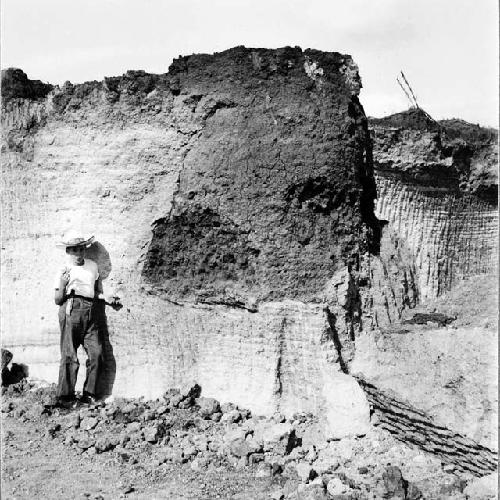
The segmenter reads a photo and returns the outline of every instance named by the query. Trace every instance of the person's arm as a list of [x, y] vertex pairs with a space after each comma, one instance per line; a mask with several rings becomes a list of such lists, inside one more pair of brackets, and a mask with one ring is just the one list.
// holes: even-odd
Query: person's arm
[[64, 303], [66, 295], [66, 288], [69, 278], [65, 272], [62, 272], [61, 275], [59, 282], [59, 286], [55, 289], [54, 300], [55, 304], [57, 305], [61, 305]]
[[113, 309], [118, 310], [124, 306], [120, 302], [119, 297], [114, 296], [112, 297], [105, 294], [104, 295], [102, 281], [100, 277], [95, 281], [95, 295], [98, 300], [104, 300], [105, 304], [110, 305]]
[[95, 295], [98, 300], [105, 300], [103, 289], [102, 281], [100, 277], [98, 277], [95, 282]]

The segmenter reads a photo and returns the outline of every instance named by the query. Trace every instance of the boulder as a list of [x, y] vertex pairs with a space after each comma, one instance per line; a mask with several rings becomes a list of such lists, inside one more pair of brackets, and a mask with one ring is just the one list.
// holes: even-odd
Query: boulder
[[225, 414], [237, 409], [236, 405], [230, 402], [226, 402], [220, 405], [220, 411], [224, 414]]
[[317, 475], [316, 471], [307, 463], [301, 462], [295, 465], [296, 472], [299, 478], [302, 482], [307, 482], [310, 480], [314, 479]]
[[126, 428], [127, 432], [130, 434], [136, 433], [141, 431], [142, 427], [141, 423], [137, 422], [131, 422]]
[[199, 407], [199, 411], [200, 415], [204, 418], [211, 418], [212, 415], [220, 411], [220, 407], [219, 403], [215, 398], [210, 398], [200, 397], [195, 400], [195, 402]]
[[94, 417], [87, 417], [80, 421], [79, 427], [83, 430], [87, 431], [92, 429], [95, 428], [98, 423], [98, 419]]
[[165, 430], [164, 426], [158, 423], [150, 427], [145, 428], [144, 431], [144, 438], [147, 442], [154, 443], [158, 442], [158, 440], [162, 437], [163, 437]]
[[316, 459], [313, 463], [313, 466], [319, 475], [335, 471], [339, 466], [341, 461], [343, 461], [343, 457], [341, 455], [341, 450], [339, 450], [339, 443], [330, 442], [327, 446], [323, 448], [318, 451], [318, 455]]
[[133, 414], [137, 409], [138, 408], [136, 404], [132, 402], [128, 403], [127, 403], [120, 407], [120, 411], [124, 414]]
[[405, 488], [405, 482], [402, 476], [401, 470], [395, 466], [388, 466], [382, 475], [383, 480], [386, 491], [387, 498], [401, 499], [404, 500], [406, 497]]
[[263, 444], [256, 439], [252, 435], [248, 434], [246, 438], [246, 444], [248, 445], [250, 454], [251, 453], [260, 453], [263, 449]]
[[104, 436], [99, 438], [95, 441], [95, 446], [96, 452], [101, 453], [111, 450], [115, 445], [113, 440], [108, 437]]
[[382, 475], [385, 491], [384, 495], [386, 498], [407, 500], [418, 500], [422, 498], [422, 494], [416, 486], [403, 478], [401, 471], [397, 466], [388, 466]]
[[342, 495], [349, 492], [350, 491], [350, 487], [342, 482], [340, 478], [336, 477], [330, 479], [327, 484], [327, 490], [328, 494], [334, 497], [338, 495]]
[[188, 398], [195, 399], [200, 397], [201, 391], [201, 386], [197, 382], [193, 381], [188, 381], [182, 385], [179, 389], [180, 393], [179, 393], [183, 400]]
[[263, 462], [258, 465], [256, 470], [255, 473], [255, 477], [258, 478], [267, 478], [272, 477], [273, 473], [272, 472], [272, 467], [270, 464]]
[[308, 425], [300, 436], [302, 441], [302, 445], [304, 448], [308, 448], [311, 446], [317, 447], [323, 443], [327, 441], [328, 430], [327, 427], [317, 422], [313, 422]]
[[287, 497], [291, 500], [328, 500], [328, 496], [323, 485], [317, 484], [301, 484], [294, 493], [293, 493]]
[[86, 450], [94, 446], [96, 441], [95, 440], [95, 439], [89, 436], [85, 437], [83, 437], [79, 438], [77, 444], [80, 449], [85, 450]]
[[328, 438], [335, 439], [340, 439], [350, 436], [359, 436], [364, 435], [371, 429], [370, 420], [370, 409], [368, 401], [365, 394], [356, 380], [351, 376], [340, 372], [336, 365], [325, 364], [323, 371], [323, 384], [322, 393], [325, 399], [326, 415], [326, 427], [325, 431]]
[[248, 456], [251, 452], [249, 445], [245, 438], [240, 437], [231, 441], [230, 446], [230, 451], [234, 456], [239, 457], [244, 457]]
[[241, 419], [241, 414], [237, 409], [233, 409], [223, 414], [220, 420], [222, 422], [235, 423], [240, 421]]
[[264, 451], [267, 452], [272, 451], [275, 453], [283, 455], [290, 453], [296, 443], [295, 431], [290, 423], [281, 423], [263, 422], [265, 423], [260, 423], [255, 427], [254, 437], [257, 441], [262, 442]]

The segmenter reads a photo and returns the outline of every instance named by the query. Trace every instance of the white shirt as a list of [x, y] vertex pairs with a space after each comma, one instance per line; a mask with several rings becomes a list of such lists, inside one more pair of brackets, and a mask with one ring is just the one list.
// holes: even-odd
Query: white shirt
[[84, 259], [84, 264], [80, 266], [74, 265], [69, 265], [65, 266], [57, 273], [55, 281], [55, 288], [59, 289], [61, 277], [66, 273], [69, 278], [68, 283], [66, 287], [65, 294], [69, 294], [74, 290], [74, 294], [83, 296], [89, 298], [94, 298], [95, 283], [99, 276], [97, 264], [92, 259]]

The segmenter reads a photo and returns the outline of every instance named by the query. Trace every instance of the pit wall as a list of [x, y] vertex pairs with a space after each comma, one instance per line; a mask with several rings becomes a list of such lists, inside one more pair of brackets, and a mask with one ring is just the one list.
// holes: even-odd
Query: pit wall
[[[132, 305], [128, 299], [126, 309], [117, 313], [108, 313], [109, 328], [112, 333], [112, 352], [107, 353], [114, 358], [116, 365], [116, 379], [111, 371], [106, 374], [107, 385], [114, 383], [113, 394], [117, 396], [158, 398], [169, 388], [177, 386], [189, 380], [203, 381], [203, 394], [225, 401], [232, 401], [262, 414], [268, 414], [278, 410], [288, 414], [298, 411], [317, 411], [322, 405], [322, 364], [330, 360], [334, 370], [341, 371], [339, 367], [328, 353], [332, 351], [334, 357], [334, 344], [325, 340], [325, 332], [328, 327], [325, 315], [320, 306], [310, 306], [298, 302], [268, 303], [257, 313], [220, 306], [184, 306], [172, 304], [158, 297], [137, 294]], [[32, 376], [55, 381], [57, 377], [58, 343], [59, 333], [55, 330], [41, 337], [39, 345], [9, 345], [16, 358], [28, 364]], [[127, 336], [123, 334], [123, 326], [127, 324]]]
[[404, 244], [412, 256], [416, 272], [417, 287], [420, 301], [425, 302], [441, 295], [452, 288], [454, 284], [467, 277], [482, 274], [495, 273], [498, 261], [498, 208], [473, 196], [451, 194], [422, 187], [412, 186], [391, 175], [376, 173], [377, 195], [375, 210], [378, 219], [388, 222], [386, 232], [390, 232]]
[[[295, 301], [261, 301], [256, 312], [224, 305], [205, 306], [166, 298], [160, 287], [149, 287], [142, 281], [143, 268], [152, 236], [152, 224], [170, 213], [187, 156], [209, 117], [229, 116], [232, 111], [217, 108], [221, 101], [166, 88], [165, 82], [139, 98], [127, 90], [115, 95], [106, 81], [105, 85], [94, 83], [51, 93], [45, 101], [29, 102], [16, 98], [6, 103], [3, 116], [5, 131], [2, 185], [3, 223], [2, 286], [2, 343], [14, 353], [14, 361], [28, 364], [31, 377], [57, 381], [59, 335], [53, 295], [54, 277], [66, 258], [54, 245], [60, 235], [70, 227], [95, 234], [97, 241], [88, 251], [98, 262], [105, 289], [119, 294], [125, 307], [120, 312], [107, 311], [102, 395], [159, 397], [166, 389], [194, 378], [202, 385], [204, 395], [233, 401], [258, 413], [309, 411], [323, 413], [327, 420], [336, 421], [331, 435], [366, 432], [369, 422], [368, 402], [354, 379], [343, 372], [332, 328], [339, 322], [339, 329], [351, 320], [348, 312], [345, 320], [333, 294], [330, 315], [325, 312], [326, 304]], [[341, 165], [352, 177], [340, 176], [343, 182], [351, 183], [354, 197], [363, 192], [358, 185], [357, 140], [349, 143], [349, 160]], [[250, 109], [258, 110], [265, 106], [265, 119], [274, 126], [289, 126], [286, 120], [273, 115], [268, 94], [260, 92], [261, 104]], [[346, 125], [354, 121], [346, 112], [352, 95], [341, 87]], [[315, 89], [316, 79], [306, 74], [302, 83], [310, 90]], [[346, 240], [362, 240], [357, 231], [345, 231]], [[332, 284], [332, 293], [343, 285], [342, 279]], [[362, 220], [348, 217], [348, 225]], [[136, 85], [134, 77], [124, 84]], [[330, 270], [332, 260], [325, 258]], [[302, 167], [307, 175], [308, 162]]]
[[[307, 304], [299, 300], [262, 301], [251, 311], [239, 306], [190, 304], [164, 295], [159, 287], [146, 286], [141, 275], [152, 237], [152, 224], [170, 213], [185, 159], [203, 126], [194, 110], [201, 96], [152, 91], [139, 104], [132, 92], [115, 106], [109, 104], [110, 92], [96, 85], [84, 99], [72, 97], [63, 116], [54, 112], [54, 95], [41, 102], [11, 101], [2, 117], [7, 125], [9, 146], [2, 155], [2, 343], [14, 353], [14, 361], [29, 364], [31, 377], [53, 381], [57, 380], [59, 335], [52, 286], [55, 274], [65, 258], [53, 243], [69, 226], [94, 231], [99, 244], [89, 250], [98, 260], [105, 288], [121, 296], [125, 306], [120, 312], [107, 311], [106, 370], [102, 392], [122, 396], [159, 397], [164, 390], [193, 377], [201, 383], [204, 394], [248, 407], [257, 413], [307, 411], [327, 413], [326, 408], [336, 408], [331, 420], [351, 421], [358, 432], [366, 428], [367, 405], [346, 373], [350, 371], [363, 329], [384, 327], [398, 320], [404, 309], [437, 295], [467, 273], [490, 272], [496, 267], [495, 213], [472, 199], [445, 197], [443, 205], [429, 194], [377, 175], [378, 190], [377, 211], [380, 218], [389, 221], [383, 232], [379, 257], [365, 255], [355, 275], [341, 269], [333, 276], [327, 273], [321, 300]], [[417, 363], [413, 370], [417, 375], [422, 367]], [[446, 253], [458, 248], [453, 259]]]
[[[104, 243], [108, 258], [100, 262], [106, 290], [118, 292], [126, 307], [120, 312], [108, 311], [110, 340], [118, 366], [114, 392], [118, 395], [147, 395], [154, 397], [189, 370], [193, 362], [167, 364], [178, 377], [171, 375], [157, 382], [156, 360], [147, 368], [146, 357], [134, 365], [131, 345], [155, 359], [155, 344], [144, 331], [161, 329], [155, 338], [165, 334], [182, 340], [186, 334], [176, 334], [176, 328], [164, 327], [172, 311], [164, 311], [168, 301], [151, 300], [141, 281], [140, 271], [151, 237], [151, 223], [169, 210], [182, 162], [180, 152], [185, 140], [182, 134], [165, 130], [156, 123], [106, 125], [97, 132], [91, 125], [49, 121], [32, 136], [22, 139], [23, 151], [3, 154], [2, 315], [2, 343], [30, 366], [32, 376], [56, 380], [59, 336], [52, 294], [52, 283], [57, 270], [64, 261], [64, 255], [54, 247], [55, 239], [69, 226], [98, 228], [97, 240]], [[421, 298], [430, 298], [462, 276], [495, 270], [495, 229], [497, 214], [486, 205], [469, 199], [448, 197], [440, 208], [438, 199], [377, 174], [378, 198], [376, 207], [379, 218], [390, 221], [382, 234], [380, 258], [367, 258], [364, 263], [365, 283], [362, 306], [352, 305], [363, 310], [365, 327], [382, 327], [398, 320], [405, 308], [415, 306]], [[30, 116], [44, 120], [40, 105], [23, 103], [4, 116], [10, 124], [30, 122]], [[182, 353], [183, 343], [174, 349], [181, 360], [190, 358]], [[354, 348], [347, 337], [342, 340], [345, 352]], [[34, 261], [39, 264], [35, 278], [31, 279]], [[25, 160], [25, 155], [36, 158], [34, 164]], [[443, 271], [445, 264], [451, 269], [451, 277]], [[339, 279], [346, 287], [350, 278]], [[441, 260], [441, 265], [431, 258], [432, 254]], [[316, 339], [322, 336], [321, 329], [316, 332]], [[243, 338], [251, 334], [242, 329]], [[160, 307], [161, 314], [154, 313]]]

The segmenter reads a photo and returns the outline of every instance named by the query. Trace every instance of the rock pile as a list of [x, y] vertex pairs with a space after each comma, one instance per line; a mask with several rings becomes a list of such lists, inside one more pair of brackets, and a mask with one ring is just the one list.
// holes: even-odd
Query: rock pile
[[230, 403], [220, 404], [216, 399], [202, 397], [199, 384], [189, 384], [181, 389], [169, 389], [163, 397], [153, 401], [117, 399], [92, 405], [76, 405], [71, 409], [56, 408], [50, 405], [53, 388], [37, 389], [20, 393], [10, 390], [1, 407], [4, 417], [37, 422], [44, 428], [47, 437], [65, 444], [83, 457], [108, 453], [119, 463], [140, 464], [153, 470], [177, 466], [205, 473], [230, 469], [253, 471], [256, 478], [269, 478], [276, 487], [271, 493], [271, 498], [288, 500], [386, 498], [410, 499], [442, 497], [429, 495], [429, 487], [437, 494], [438, 486], [458, 495], [468, 483], [450, 480], [449, 472], [442, 469], [441, 462], [397, 443], [385, 431], [375, 430], [362, 439], [352, 438], [325, 442], [315, 430], [316, 419], [310, 414], [298, 413], [288, 419], [278, 413], [269, 418], [254, 415], [249, 411]]

